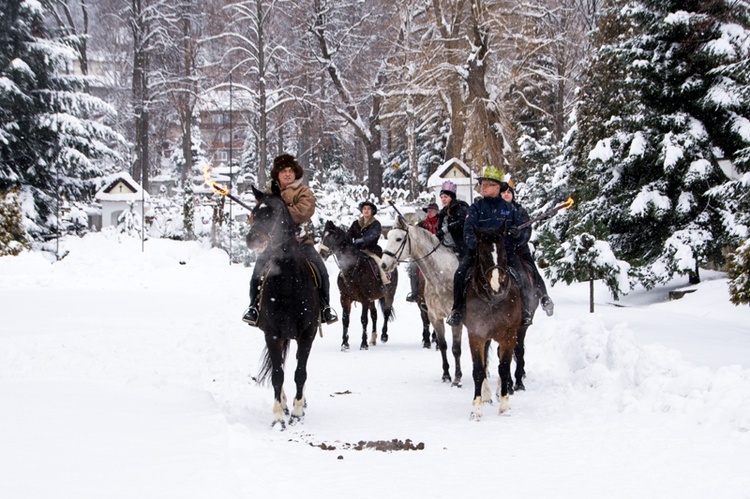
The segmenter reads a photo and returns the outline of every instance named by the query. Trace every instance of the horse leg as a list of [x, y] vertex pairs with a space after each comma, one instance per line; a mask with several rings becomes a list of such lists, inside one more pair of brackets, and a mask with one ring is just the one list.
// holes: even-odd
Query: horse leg
[[372, 324], [370, 346], [375, 346], [377, 343], [377, 329], [376, 331], [377, 323], [377, 313], [376, 302], [370, 302], [369, 311]]
[[524, 345], [526, 333], [528, 328], [527, 326], [522, 326], [517, 333], [517, 341], [514, 349], [514, 353], [516, 365], [515, 374], [515, 381], [514, 390], [518, 391], [525, 390], [523, 379], [526, 376], [525, 371], [525, 345]]
[[423, 348], [430, 349], [431, 347], [430, 324], [428, 314], [424, 310], [420, 310], [423, 327], [422, 336]]
[[286, 398], [283, 389], [284, 378], [283, 361], [283, 353], [286, 347], [285, 342], [289, 340], [281, 339], [271, 339], [267, 334], [266, 339], [268, 353], [272, 367], [271, 376], [271, 380], [274, 391], [274, 398], [272, 427], [279, 423], [282, 430], [286, 429], [286, 425], [283, 418], [285, 412], [289, 412], [286, 406]]
[[303, 420], [306, 403], [304, 393], [304, 389], [307, 377], [307, 372], [306, 368], [314, 337], [316, 332], [314, 326], [311, 329], [302, 333], [302, 337], [297, 340], [298, 345], [297, 350], [297, 365], [294, 376], [296, 388], [295, 397], [293, 401], [293, 408], [289, 422], [290, 426]]
[[445, 327], [441, 319], [434, 324], [433, 324], [437, 333], [437, 349], [440, 351], [442, 359], [442, 367], [443, 371], [442, 380], [444, 382], [451, 382], [450, 368], [447, 356], [447, 343], [445, 337]]
[[499, 413], [502, 414], [506, 412], [510, 409], [509, 402], [509, 396], [514, 393], [513, 386], [513, 382], [510, 368], [513, 354], [513, 350], [510, 345], [504, 345], [501, 343], [498, 347], [497, 353], [500, 360], [498, 369], [500, 381], [500, 404]]
[[341, 348], [342, 351], [346, 351], [350, 349], [349, 343], [349, 339], [348, 330], [350, 322], [351, 300], [346, 299], [342, 297], [341, 301], [342, 309], [342, 318], [343, 332]]
[[486, 379], [485, 370], [485, 345], [488, 340], [469, 333], [469, 344], [472, 357], [472, 372], [474, 383], [474, 396], [472, 404], [472, 410], [469, 418], [477, 421], [481, 420], [482, 415], [483, 393], [485, 386]]
[[360, 350], [365, 350], [369, 349], [368, 342], [367, 328], [368, 320], [367, 316], [370, 304], [367, 302], [363, 302], [362, 305], [361, 321], [362, 327], [362, 341], [360, 346]]
[[[381, 341], [386, 344], [389, 338], [388, 333], [388, 322], [391, 320], [392, 310], [391, 306], [387, 305], [385, 300], [382, 297], [379, 301], [384, 318], [383, 325], [381, 332]], [[377, 314], [374, 307], [373, 308], [375, 315], [373, 319], [375, 322], [377, 319]]]
[[460, 358], [461, 354], [462, 326], [452, 326], [452, 352], [454, 357], [455, 367], [455, 374], [452, 386], [461, 387], [462, 385], [462, 374]]

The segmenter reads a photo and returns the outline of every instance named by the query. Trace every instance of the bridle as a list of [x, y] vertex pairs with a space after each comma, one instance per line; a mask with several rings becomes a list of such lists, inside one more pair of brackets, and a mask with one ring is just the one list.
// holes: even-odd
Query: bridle
[[[402, 260], [401, 258], [405, 249], [407, 244], [409, 245], [409, 253], [412, 254], [411, 243], [408, 226], [407, 228], [403, 229], [405, 233], [405, 236], [395, 253], [387, 250], [383, 250], [383, 254], [390, 256], [395, 259], [397, 263], [404, 263], [409, 260]], [[411, 258], [411, 260], [415, 262], [420, 261], [425, 259], [438, 250], [443, 243], [440, 240], [437, 245], [429, 252], [423, 256], [419, 258]]]

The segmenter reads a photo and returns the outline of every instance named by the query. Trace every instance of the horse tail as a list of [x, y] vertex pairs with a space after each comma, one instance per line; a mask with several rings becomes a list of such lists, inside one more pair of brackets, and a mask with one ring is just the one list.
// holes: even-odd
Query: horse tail
[[[261, 366], [255, 379], [258, 384], [262, 385], [266, 385], [270, 379], [273, 370], [273, 366], [270, 354], [267, 346], [263, 351], [261, 357]], [[289, 349], [290, 341], [288, 340], [283, 340], [283, 342], [278, 344], [281, 350], [281, 366], [285, 364], [287, 353]]]
[[385, 297], [381, 297], [378, 301], [379, 301], [380, 307], [383, 314], [388, 320], [389, 322], [393, 322], [395, 319], [395, 309], [391, 304], [390, 308], [387, 304]]

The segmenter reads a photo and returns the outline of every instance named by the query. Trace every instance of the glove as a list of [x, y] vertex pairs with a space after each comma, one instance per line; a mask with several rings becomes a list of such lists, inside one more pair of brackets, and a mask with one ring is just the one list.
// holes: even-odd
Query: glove
[[519, 228], [515, 226], [511, 226], [508, 230], [507, 232], [508, 236], [509, 236], [514, 239], [518, 239], [520, 237], [521, 233], [520, 229]]
[[354, 245], [358, 248], [362, 248], [360, 247], [364, 246], [364, 240], [361, 238], [357, 238], [359, 239], [354, 240]]

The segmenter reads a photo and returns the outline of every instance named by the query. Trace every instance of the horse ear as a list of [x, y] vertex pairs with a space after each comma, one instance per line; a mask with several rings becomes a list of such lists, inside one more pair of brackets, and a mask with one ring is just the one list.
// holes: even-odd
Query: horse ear
[[407, 230], [408, 228], [405, 220], [403, 217], [399, 216], [398, 218], [397, 216], [397, 228], [404, 230]]
[[331, 229], [334, 225], [332, 221], [328, 220], [327, 220], [324, 227], [324, 231], [327, 231]]
[[265, 195], [262, 191], [258, 190], [255, 186], [251, 184], [251, 186], [253, 194], [257, 201], [260, 201]]
[[281, 190], [279, 185], [276, 181], [272, 181], [271, 184], [271, 192], [273, 195], [280, 196], [281, 194]]

